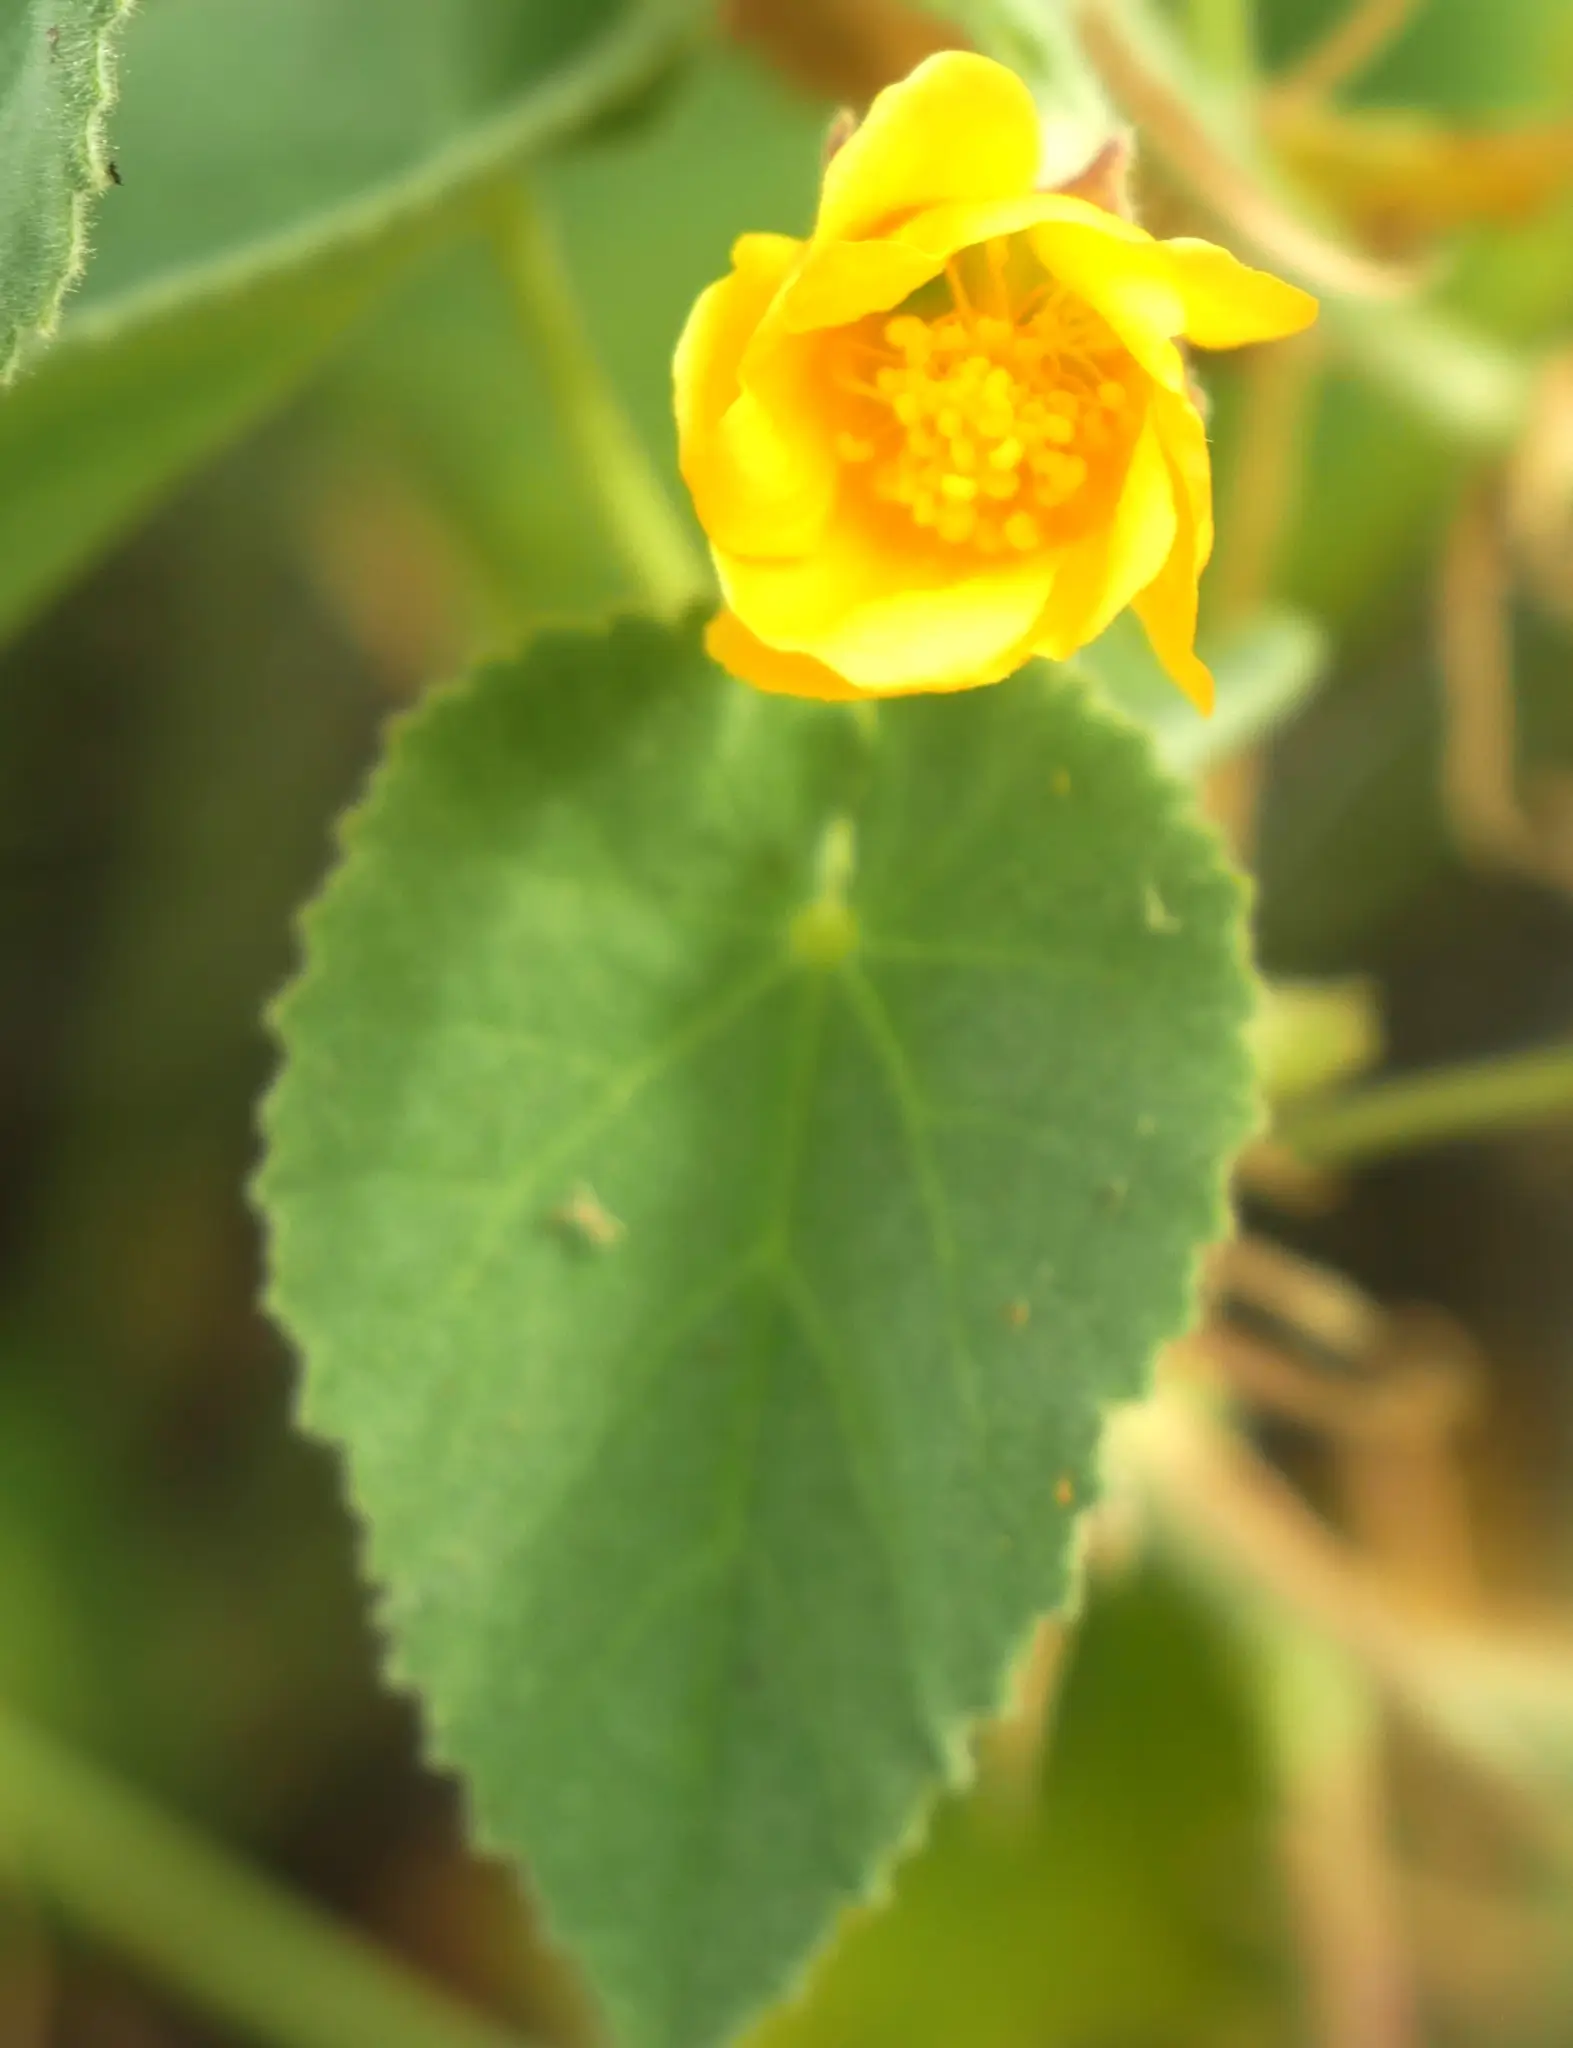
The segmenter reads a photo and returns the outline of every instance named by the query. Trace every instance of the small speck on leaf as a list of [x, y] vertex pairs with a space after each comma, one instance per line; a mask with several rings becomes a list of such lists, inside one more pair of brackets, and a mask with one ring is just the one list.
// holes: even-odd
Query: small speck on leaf
[[1102, 1184], [1098, 1191], [1098, 1197], [1105, 1209], [1116, 1214], [1124, 1210], [1129, 1198], [1131, 1184], [1123, 1178], [1114, 1178]]
[[588, 1184], [580, 1183], [571, 1192], [567, 1199], [552, 1210], [546, 1220], [549, 1227], [565, 1240], [592, 1251], [603, 1252], [616, 1248], [626, 1234], [625, 1224], [605, 1207]]
[[1071, 775], [1067, 769], [1060, 767], [1055, 770], [1052, 779], [1051, 784], [1054, 794], [1061, 797], [1067, 796], [1071, 793], [1072, 785]]
[[1068, 1508], [1074, 1505], [1076, 1497], [1075, 1482], [1069, 1474], [1058, 1477], [1054, 1490], [1054, 1496], [1057, 1503], [1061, 1508]]
[[1004, 1309], [1004, 1318], [1010, 1329], [1018, 1331], [1023, 1329], [1029, 1324], [1031, 1312], [1030, 1304], [1025, 1298], [1017, 1298], [1009, 1302]]

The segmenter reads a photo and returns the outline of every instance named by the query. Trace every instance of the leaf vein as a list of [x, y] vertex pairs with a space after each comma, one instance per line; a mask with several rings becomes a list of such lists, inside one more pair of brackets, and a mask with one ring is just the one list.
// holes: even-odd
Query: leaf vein
[[983, 1434], [983, 1414], [976, 1363], [967, 1339], [959, 1286], [959, 1257], [948, 1199], [927, 1135], [925, 1109], [919, 1083], [887, 1008], [874, 983], [852, 962], [841, 970], [853, 1013], [861, 1024], [884, 1078], [904, 1137], [944, 1301], [948, 1358], [959, 1404], [976, 1434]]

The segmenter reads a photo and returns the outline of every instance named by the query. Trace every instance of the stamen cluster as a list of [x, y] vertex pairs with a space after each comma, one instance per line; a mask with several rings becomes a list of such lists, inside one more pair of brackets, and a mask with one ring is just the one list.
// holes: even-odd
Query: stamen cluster
[[868, 402], [856, 427], [839, 433], [836, 450], [845, 463], [869, 468], [872, 494], [945, 542], [990, 553], [1036, 550], [1048, 537], [1051, 519], [1082, 492], [1092, 471], [1122, 441], [1130, 397], [1096, 346], [1083, 310], [1053, 301], [1020, 319], [977, 310], [957, 287], [955, 305], [932, 320], [907, 311], [885, 321], [852, 389]]

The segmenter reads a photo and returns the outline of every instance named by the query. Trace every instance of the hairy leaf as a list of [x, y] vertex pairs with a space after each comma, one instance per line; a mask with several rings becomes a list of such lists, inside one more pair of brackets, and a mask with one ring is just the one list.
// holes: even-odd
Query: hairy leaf
[[439, 697], [401, 729], [308, 932], [309, 970], [280, 1012], [289, 1065], [267, 1112], [275, 1308], [306, 1354], [305, 1421], [345, 1447], [399, 1676], [421, 1688], [437, 1753], [466, 1772], [482, 1840], [529, 1862], [555, 1924], [586, 1961], [623, 2042], [704, 2048], [784, 1986], [845, 1900], [863, 1894], [941, 1776], [958, 1772], [968, 1722], [998, 1703], [1033, 1618], [1065, 1596], [1075, 1506], [1089, 1497], [1102, 1407], [1142, 1388], [1155, 1347], [1185, 1321], [1194, 1253], [1222, 1225], [1221, 1165], [1250, 1120], [1240, 891], [1140, 733], [1066, 681], [1033, 673], [989, 691], [853, 711], [761, 697], [718, 675], [690, 636], [628, 623], [607, 636], [563, 634]]
[[0, 17], [0, 381], [10, 375], [26, 342], [52, 331], [65, 293], [81, 270], [86, 253], [88, 209], [92, 196], [112, 182], [104, 122], [114, 96], [114, 40], [131, 0], [7, 0]]

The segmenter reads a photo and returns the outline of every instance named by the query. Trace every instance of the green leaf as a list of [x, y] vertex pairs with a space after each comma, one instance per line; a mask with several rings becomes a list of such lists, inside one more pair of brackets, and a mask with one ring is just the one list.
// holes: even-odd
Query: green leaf
[[853, 711], [759, 696], [719, 675], [689, 635], [629, 622], [607, 636], [559, 634], [437, 699], [401, 728], [308, 931], [309, 971], [279, 1012], [289, 1064], [266, 1112], [274, 1307], [306, 1355], [305, 1422], [345, 1446], [398, 1676], [422, 1689], [437, 1754], [467, 1773], [482, 1842], [528, 1860], [555, 1925], [585, 1959], [622, 2042], [705, 2048], [783, 1988], [845, 1900], [864, 1894], [938, 1778], [961, 1771], [968, 1722], [998, 1703], [1033, 1618], [1066, 1595], [1075, 1502], [1089, 1497], [1102, 1408], [1142, 1388], [1156, 1346], [1186, 1321], [1194, 1254], [1223, 1224], [1222, 1165], [1252, 1119], [1240, 889], [1140, 733], [1058, 678]]
[[90, 295], [101, 303], [157, 281], [199, 287], [204, 269], [246, 258], [256, 270], [332, 245], [359, 244], [417, 215], [443, 209], [533, 151], [543, 119], [560, 141], [639, 90], [671, 55], [685, 18], [678, 0], [462, 0], [330, 0], [158, 0], [138, 22], [136, 56], [117, 117], [117, 149], [126, 184], [96, 254]]
[[0, 406], [0, 637], [15, 631], [68, 581], [85, 556], [124, 530], [180, 476], [288, 396], [396, 270], [404, 251], [380, 244], [327, 265], [259, 280], [237, 295], [217, 290], [197, 301], [153, 302], [129, 321], [88, 318], [70, 323], [60, 342]]
[[1312, 619], [1299, 612], [1268, 611], [1200, 648], [1216, 675], [1217, 701], [1210, 717], [1202, 717], [1163, 671], [1134, 615], [1125, 613], [1073, 663], [1118, 706], [1150, 728], [1164, 763], [1177, 773], [1193, 775], [1264, 736], [1306, 698], [1325, 670], [1329, 652], [1325, 635]]
[[[518, 11], [512, 0], [340, 0], [330, 8], [315, 0], [166, 0], [143, 19], [117, 132], [125, 184], [102, 228], [90, 286], [57, 346], [0, 403], [0, 632], [13, 630], [90, 556], [191, 467], [289, 395], [396, 273], [443, 237], [475, 228], [477, 198], [517, 163], [561, 145], [651, 81], [683, 37], [684, 9], [668, 0], [628, 7], [587, 44], [585, 14], [553, 8]], [[347, 118], [343, 81], [352, 71], [359, 82]]]
[[115, 94], [114, 40], [131, 0], [8, 0], [0, 30], [0, 382], [12, 373], [24, 344], [53, 330], [65, 293], [83, 268], [89, 200], [111, 182], [104, 123]]

